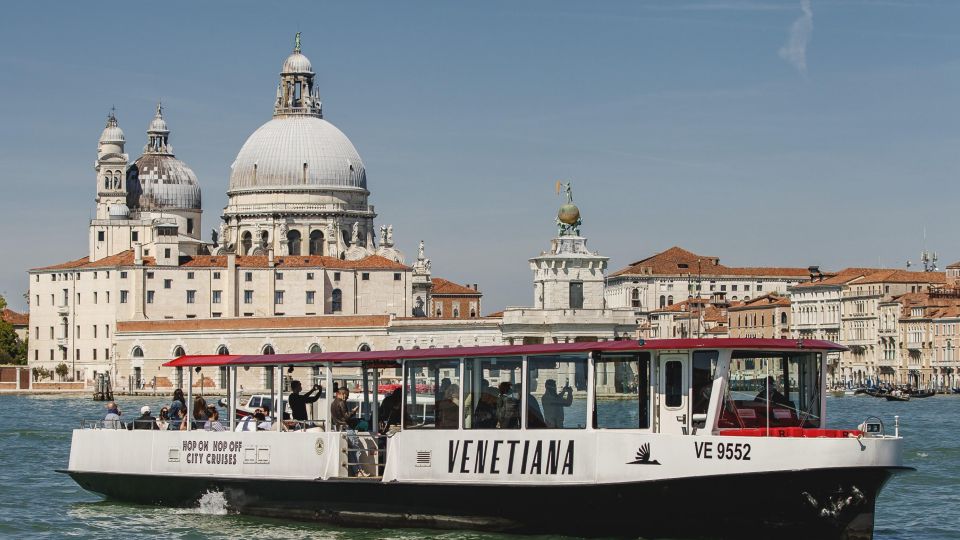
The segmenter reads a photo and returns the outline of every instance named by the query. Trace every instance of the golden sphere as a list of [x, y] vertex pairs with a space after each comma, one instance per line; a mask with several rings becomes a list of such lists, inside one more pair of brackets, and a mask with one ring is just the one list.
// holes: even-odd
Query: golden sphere
[[557, 215], [557, 219], [561, 222], [567, 225], [574, 225], [580, 217], [580, 213], [578, 208], [576, 205], [567, 203], [561, 206]]

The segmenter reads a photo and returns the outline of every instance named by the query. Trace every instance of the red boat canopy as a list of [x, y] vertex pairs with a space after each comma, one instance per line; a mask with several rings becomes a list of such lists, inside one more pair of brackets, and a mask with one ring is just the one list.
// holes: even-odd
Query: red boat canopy
[[641, 340], [521, 345], [505, 345], [422, 349], [263, 355], [186, 355], [162, 364], [167, 367], [227, 366], [276, 366], [313, 365], [321, 363], [350, 363], [391, 367], [403, 360], [420, 360], [462, 358], [580, 353], [595, 351], [611, 353], [618, 352], [635, 352], [647, 350], [736, 349], [763, 351], [797, 351], [801, 350], [842, 351], [847, 348], [832, 342], [817, 340], [718, 338], [714, 339], [679, 339]]

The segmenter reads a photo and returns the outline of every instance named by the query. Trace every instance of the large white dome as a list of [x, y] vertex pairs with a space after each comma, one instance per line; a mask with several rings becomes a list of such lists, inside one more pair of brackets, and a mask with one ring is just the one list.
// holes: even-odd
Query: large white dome
[[335, 188], [366, 188], [366, 178], [364, 165], [357, 151], [345, 134], [324, 119], [309, 115], [277, 116], [256, 130], [247, 140], [239, 152], [232, 166], [229, 187], [230, 191], [293, 189], [299, 190], [318, 187]]

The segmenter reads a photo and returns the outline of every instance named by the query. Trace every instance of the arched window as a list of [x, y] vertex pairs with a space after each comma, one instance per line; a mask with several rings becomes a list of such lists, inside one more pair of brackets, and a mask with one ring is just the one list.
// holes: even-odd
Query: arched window
[[250, 231], [247, 231], [242, 234], [241, 241], [242, 255], [249, 255], [252, 249], [252, 235]]
[[173, 358], [178, 358], [185, 355], [186, 354], [184, 349], [182, 346], [178, 346], [174, 349], [173, 354]]
[[315, 230], [310, 233], [309, 242], [309, 255], [323, 255], [323, 244], [324, 236], [322, 232], [318, 230]]
[[143, 349], [139, 346], [137, 346], [133, 348], [132, 353], [132, 357], [135, 358], [143, 358], [144, 354]]
[[273, 346], [269, 345], [267, 345], [263, 347], [261, 354], [264, 355], [274, 355], [275, 353]]
[[471, 309], [470, 313], [470, 317], [472, 318], [476, 318], [477, 317], [477, 313], [476, 310], [472, 309]]
[[631, 294], [631, 306], [634, 308], [641, 308], [640, 296], [640, 292], [638, 288], [633, 288]]
[[667, 303], [668, 301], [668, 305], [673, 305], [674, 301], [674, 299], [672, 295], [671, 294], [668, 298]]
[[313, 343], [309, 348], [309, 352], [314, 354], [323, 352], [322, 351], [322, 349], [320, 345], [316, 343]]
[[259, 242], [260, 248], [266, 250], [269, 245], [269, 235], [268, 231], [264, 230], [260, 234]]
[[342, 311], [342, 291], [339, 289], [333, 289], [331, 297], [331, 311], [335, 313]]
[[301, 233], [296, 230], [290, 230], [287, 235], [288, 248], [289, 250], [289, 255], [301, 255]]
[[659, 307], [662, 308], [666, 306], [666, 299], [665, 295], [661, 295], [659, 299]]
[[224, 345], [220, 345], [217, 349], [216, 354], [219, 355], [228, 355], [230, 354], [228, 348]]
[[459, 310], [458, 308], [454, 308], [453, 313], [453, 317], [455, 318], [459, 318], [460, 314]]
[[367, 352], [371, 351], [371, 347], [368, 344], [364, 343], [365, 344], [361, 344], [358, 350], [361, 352]]
[[781, 313], [780, 319], [780, 323], [785, 325], [786, 323], [787, 325], [787, 315], [784, 311], [784, 313]]

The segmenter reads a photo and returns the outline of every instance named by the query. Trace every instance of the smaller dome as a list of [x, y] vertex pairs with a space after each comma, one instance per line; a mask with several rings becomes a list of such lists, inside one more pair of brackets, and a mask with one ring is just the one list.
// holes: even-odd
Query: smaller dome
[[290, 73], [313, 73], [310, 60], [304, 55], [298, 51], [295, 51], [284, 61], [281, 73], [287, 74]]
[[113, 204], [108, 207], [108, 211], [110, 219], [127, 219], [130, 213], [129, 208], [124, 204]]
[[168, 133], [169, 131], [167, 124], [162, 115], [162, 104], [158, 103], [156, 112], [155, 116], [152, 120], [148, 127], [148, 132], [155, 132]]
[[118, 125], [116, 118], [112, 112], [108, 118], [107, 123], [100, 137], [99, 142], [104, 143], [122, 144], [125, 143], [125, 136], [123, 131]]
[[195, 173], [183, 162], [168, 154], [147, 153], [137, 159], [127, 172], [127, 205], [132, 208], [151, 211], [162, 210], [200, 210], [202, 206], [200, 186]]

